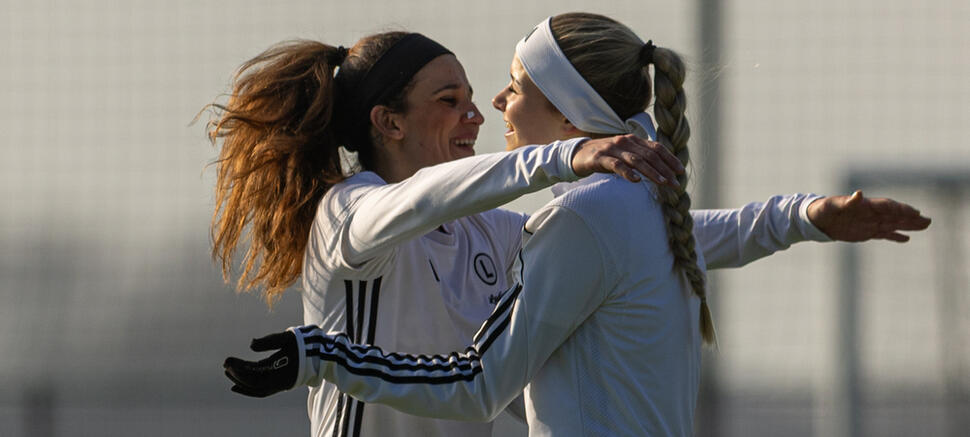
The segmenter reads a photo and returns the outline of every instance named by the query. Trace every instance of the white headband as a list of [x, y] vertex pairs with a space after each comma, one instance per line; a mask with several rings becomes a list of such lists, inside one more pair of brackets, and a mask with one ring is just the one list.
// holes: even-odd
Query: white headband
[[652, 118], [645, 112], [638, 113], [626, 120], [621, 120], [608, 104], [585, 80], [567, 59], [553, 36], [550, 17], [540, 23], [516, 45], [516, 53], [519, 60], [530, 77], [544, 95], [573, 125], [585, 132], [611, 134], [632, 133], [641, 138], [656, 139], [656, 134]]

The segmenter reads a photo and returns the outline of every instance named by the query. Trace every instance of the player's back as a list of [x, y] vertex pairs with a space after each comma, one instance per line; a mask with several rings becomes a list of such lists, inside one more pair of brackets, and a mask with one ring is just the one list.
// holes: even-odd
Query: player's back
[[564, 193], [544, 208], [562, 208], [570, 210], [583, 220], [594, 235], [606, 264], [604, 285], [609, 287], [604, 300], [551, 357], [531, 382], [527, 396], [530, 406], [530, 433], [560, 435], [690, 435], [699, 377], [700, 338], [697, 326], [699, 300], [691, 295], [681, 274], [673, 268], [673, 256], [669, 247], [662, 209], [655, 199], [654, 186], [648, 183], [633, 184], [616, 177], [602, 177]]

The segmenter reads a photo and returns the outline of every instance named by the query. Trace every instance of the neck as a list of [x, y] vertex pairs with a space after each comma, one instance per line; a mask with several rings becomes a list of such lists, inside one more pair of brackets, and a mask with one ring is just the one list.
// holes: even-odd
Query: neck
[[395, 150], [400, 150], [400, 147], [381, 147], [377, 158], [374, 163], [374, 168], [370, 169], [381, 177], [386, 183], [396, 183], [405, 180], [414, 174], [417, 170], [406, 157], [393, 152]]

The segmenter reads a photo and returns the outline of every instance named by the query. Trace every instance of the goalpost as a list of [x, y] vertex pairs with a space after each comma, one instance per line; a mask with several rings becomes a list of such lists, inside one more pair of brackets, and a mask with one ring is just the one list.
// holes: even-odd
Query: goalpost
[[906, 251], [886, 251], [873, 244], [844, 244], [839, 255], [840, 293], [839, 297], [837, 373], [835, 380], [835, 431], [844, 436], [905, 435], [910, 431], [925, 435], [957, 435], [970, 428], [970, 286], [968, 282], [970, 267], [970, 168], [964, 169], [865, 169], [849, 171], [844, 181], [845, 193], [861, 188], [867, 196], [882, 197], [879, 192], [892, 191], [893, 197], [909, 195], [920, 200], [916, 206], [934, 221], [928, 231], [915, 235]]

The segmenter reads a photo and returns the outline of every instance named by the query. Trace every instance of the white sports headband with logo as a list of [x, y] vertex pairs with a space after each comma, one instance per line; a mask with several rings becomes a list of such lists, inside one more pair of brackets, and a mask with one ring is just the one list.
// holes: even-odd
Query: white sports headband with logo
[[533, 31], [517, 43], [516, 52], [519, 60], [531, 79], [550, 102], [577, 128], [585, 132], [609, 134], [631, 133], [639, 137], [655, 140], [656, 134], [652, 118], [645, 112], [638, 113], [626, 120], [622, 120], [603, 99], [585, 80], [567, 59], [555, 39], [551, 29], [551, 16], [537, 25]]

